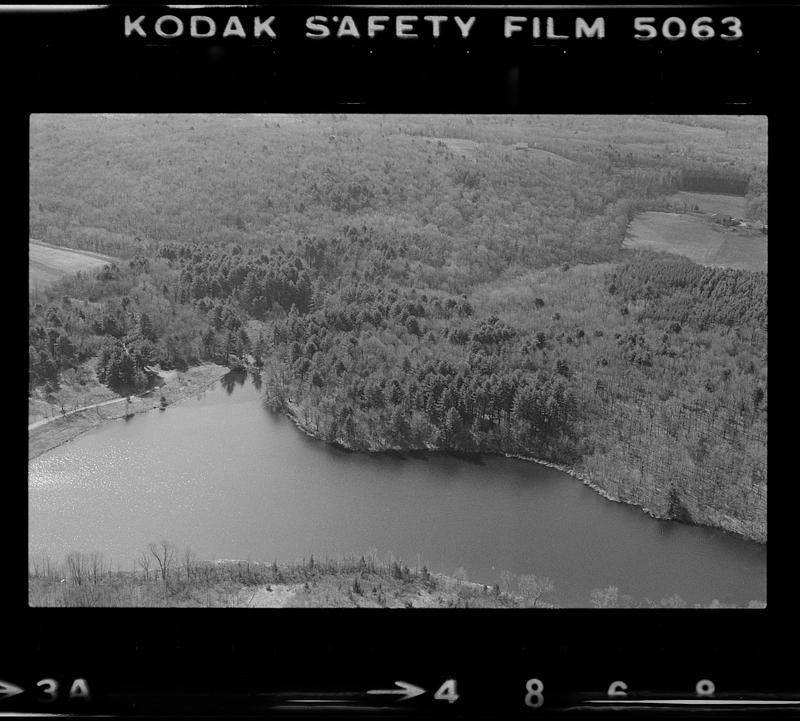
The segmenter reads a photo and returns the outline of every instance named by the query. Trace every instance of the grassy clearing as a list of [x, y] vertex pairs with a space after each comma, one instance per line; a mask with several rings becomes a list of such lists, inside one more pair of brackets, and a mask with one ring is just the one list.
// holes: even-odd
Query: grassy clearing
[[53, 246], [39, 241], [29, 241], [29, 289], [42, 289], [52, 285], [65, 276], [87, 270], [98, 269], [114, 261], [114, 258], [94, 253]]
[[575, 165], [574, 161], [568, 158], [553, 152], [537, 148], [530, 148], [523, 151], [516, 151], [519, 152], [525, 152], [528, 156], [541, 162], [557, 163], [563, 165]]
[[448, 138], [443, 138], [435, 137], [430, 139], [439, 142], [443, 144], [452, 152], [474, 161], [481, 147], [480, 143], [468, 139]]
[[[206, 363], [198, 366], [191, 367], [184, 371], [174, 370], [160, 373], [165, 385], [149, 393], [150, 397], [142, 399], [144, 406], [152, 405], [163, 395], [168, 405], [190, 397], [200, 392], [230, 371], [228, 367], [214, 363]], [[148, 410], [145, 406], [142, 410]]]
[[767, 270], [768, 262], [768, 244], [766, 238], [759, 236], [729, 233], [725, 233], [723, 242], [714, 259], [714, 264], [731, 268], [755, 270]]
[[767, 267], [767, 239], [760, 232], [724, 229], [712, 222], [709, 216], [691, 213], [646, 212], [637, 215], [631, 223], [624, 244], [626, 248], [668, 252], [684, 256], [702, 265], [719, 266], [747, 270], [765, 271]]
[[685, 256], [700, 264], [710, 265], [724, 241], [724, 233], [715, 229], [706, 220], [691, 214], [652, 212], [640, 213], [631, 223], [624, 245], [631, 248], [670, 252]]
[[667, 198], [675, 205], [683, 203], [690, 209], [697, 205], [700, 213], [712, 214], [717, 213], [742, 218], [746, 217], [746, 198], [742, 196], [720, 194], [680, 191]]
[[[429, 140], [442, 143], [448, 150], [470, 160], [476, 160], [482, 149], [489, 148], [511, 152], [512, 148], [507, 145], [491, 145], [467, 139], [443, 137], [433, 137]], [[555, 153], [538, 148], [528, 147], [524, 149], [513, 149], [513, 153], [525, 154], [525, 158], [544, 164], [557, 162], [566, 165], [574, 165], [574, 161]]]

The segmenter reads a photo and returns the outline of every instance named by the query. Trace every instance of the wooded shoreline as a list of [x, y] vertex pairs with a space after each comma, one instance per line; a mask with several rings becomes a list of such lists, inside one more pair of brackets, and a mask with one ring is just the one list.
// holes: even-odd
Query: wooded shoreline
[[690, 522], [660, 514], [651, 508], [620, 498], [601, 485], [589, 475], [566, 465], [527, 456], [499, 451], [471, 452], [460, 451], [456, 449], [443, 449], [431, 444], [423, 447], [413, 447], [406, 445], [387, 445], [379, 447], [367, 443], [366, 447], [357, 448], [340, 437], [334, 440], [326, 439], [315, 429], [313, 424], [302, 417], [300, 406], [294, 403], [287, 402], [283, 415], [293, 422], [297, 429], [314, 439], [334, 446], [349, 452], [364, 452], [376, 454], [385, 453], [439, 453], [472, 457], [476, 456], [491, 455], [521, 460], [539, 464], [562, 472], [575, 478], [607, 500], [634, 506], [653, 518], [657, 519], [713, 528], [747, 540], [766, 545], [766, 535], [750, 534], [736, 529], [704, 523]]
[[[214, 363], [191, 367], [185, 374], [173, 374], [164, 385], [145, 397], [136, 397], [134, 401], [125, 405], [115, 403], [115, 411], [104, 410], [102, 415], [94, 408], [66, 415], [29, 431], [29, 461], [50, 450], [68, 442], [108, 421], [120, 419], [126, 416], [150, 411], [158, 408], [160, 404], [154, 402], [157, 395], [161, 393], [167, 400], [166, 405], [174, 404], [208, 387], [233, 371], [229, 368]], [[670, 517], [644, 505], [626, 500], [604, 487], [591, 475], [564, 464], [519, 454], [496, 451], [471, 452], [442, 448], [430, 444], [420, 447], [398, 444], [386, 444], [379, 446], [365, 441], [364, 447], [356, 447], [341, 437], [334, 439], [324, 438], [311, 422], [304, 420], [301, 407], [290, 401], [285, 403], [284, 415], [292, 421], [298, 430], [312, 438], [350, 452], [385, 453], [412, 453], [416, 452], [454, 454], [469, 456], [495, 455], [536, 463], [565, 473], [580, 481], [607, 500], [635, 506], [655, 519], [687, 523], [685, 520]], [[766, 544], [766, 534], [747, 533], [743, 530], [705, 523], [690, 522], [689, 525], [698, 525], [717, 529], [756, 543]]]

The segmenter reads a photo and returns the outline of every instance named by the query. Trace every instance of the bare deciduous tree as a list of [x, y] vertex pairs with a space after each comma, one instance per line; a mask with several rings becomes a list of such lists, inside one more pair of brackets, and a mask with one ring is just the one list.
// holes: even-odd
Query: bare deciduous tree
[[90, 557], [90, 571], [93, 584], [97, 584], [99, 577], [103, 575], [105, 562], [101, 553], [93, 552]]
[[183, 550], [182, 564], [186, 574], [187, 580], [188, 582], [190, 580], [193, 574], [196, 562], [196, 553], [188, 546]]
[[82, 585], [85, 575], [86, 562], [83, 554], [76, 552], [70, 552], [66, 558], [66, 562], [69, 576], [72, 582], [76, 585]]
[[147, 551], [143, 551], [137, 560], [138, 563], [141, 567], [144, 573], [146, 582], [149, 581], [149, 570], [151, 561], [149, 553]]
[[175, 561], [176, 555], [174, 545], [163, 539], [160, 543], [150, 543], [148, 547], [149, 551], [155, 559], [161, 574], [162, 580], [166, 586], [169, 572]]

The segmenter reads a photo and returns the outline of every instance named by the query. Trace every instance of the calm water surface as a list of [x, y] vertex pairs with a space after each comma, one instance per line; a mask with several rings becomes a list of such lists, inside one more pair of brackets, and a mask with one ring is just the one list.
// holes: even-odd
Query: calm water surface
[[181, 546], [190, 545], [200, 557], [285, 561], [375, 550], [384, 558], [390, 552], [412, 566], [419, 559], [435, 571], [450, 573], [463, 566], [471, 580], [494, 584], [502, 570], [548, 576], [554, 581], [557, 600], [566, 605], [588, 605], [591, 589], [615, 585], [622, 593], [658, 600], [676, 592], [689, 602], [743, 602], [766, 599], [766, 548], [717, 531], [655, 520], [631, 506], [610, 502], [566, 474], [533, 463], [496, 457], [470, 461], [442, 454], [400, 455], [350, 453], [331, 448], [298, 432], [291, 422], [264, 409], [252, 380], [231, 374], [199, 397], [168, 408], [105, 425], [29, 462], [29, 551], [61, 559], [69, 550], [100, 551], [126, 569], [148, 542], [165, 538]]

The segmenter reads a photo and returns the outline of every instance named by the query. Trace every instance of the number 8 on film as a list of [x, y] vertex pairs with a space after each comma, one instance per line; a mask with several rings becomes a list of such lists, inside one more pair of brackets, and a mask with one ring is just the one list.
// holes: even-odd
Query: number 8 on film
[[539, 708], [543, 705], [544, 701], [543, 693], [544, 685], [542, 681], [536, 678], [532, 678], [527, 681], [525, 686], [527, 693], [525, 697], [525, 705], [534, 708]]

